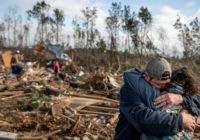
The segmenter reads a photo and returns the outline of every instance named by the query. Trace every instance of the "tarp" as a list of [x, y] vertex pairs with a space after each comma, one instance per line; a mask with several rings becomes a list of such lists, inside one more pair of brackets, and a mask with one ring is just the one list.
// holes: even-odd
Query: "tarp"
[[[50, 43], [49, 39], [48, 41], [48, 45], [47, 46], [49, 51], [57, 58], [61, 58], [61, 55], [63, 51], [63, 47], [61, 45], [57, 44], [54, 45]], [[52, 60], [53, 58], [52, 57], [54, 56], [51, 56]]]

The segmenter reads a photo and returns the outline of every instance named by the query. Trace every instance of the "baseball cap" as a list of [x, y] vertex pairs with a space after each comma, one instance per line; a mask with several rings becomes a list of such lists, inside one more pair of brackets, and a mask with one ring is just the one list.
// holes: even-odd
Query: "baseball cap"
[[153, 78], [159, 80], [166, 80], [170, 79], [172, 72], [171, 67], [167, 60], [163, 58], [157, 57], [159, 58], [153, 58], [152, 61], [151, 59], [147, 65], [146, 70], [146, 71], [152, 79]]

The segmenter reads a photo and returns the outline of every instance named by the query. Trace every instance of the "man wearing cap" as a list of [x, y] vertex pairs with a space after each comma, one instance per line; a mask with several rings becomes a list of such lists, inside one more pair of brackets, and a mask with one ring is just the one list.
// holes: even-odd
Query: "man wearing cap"
[[145, 70], [141, 72], [136, 68], [128, 70], [124, 72], [124, 84], [120, 91], [120, 110], [119, 121], [116, 128], [116, 132], [114, 140], [162, 140], [164, 135], [165, 136], [173, 135], [179, 132], [184, 128], [194, 131], [195, 127], [195, 118], [191, 115], [185, 112], [179, 113], [168, 113], [161, 111], [158, 109], [164, 105], [168, 104], [167, 109], [171, 106], [177, 105], [181, 104], [186, 107], [185, 109], [197, 110], [197, 106], [192, 107], [187, 104], [193, 103], [193, 99], [189, 99], [176, 94], [171, 93], [167, 93], [167, 97], [161, 94], [160, 90], [164, 89], [166, 84], [170, 82], [171, 73], [172, 73], [170, 64], [163, 58], [153, 58], [148, 64]]

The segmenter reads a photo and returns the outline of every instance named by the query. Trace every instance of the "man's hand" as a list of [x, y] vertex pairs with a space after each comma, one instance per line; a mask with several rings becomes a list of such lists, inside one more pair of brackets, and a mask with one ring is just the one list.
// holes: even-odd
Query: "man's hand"
[[195, 116], [194, 118], [191, 114], [187, 113], [189, 112], [184, 110], [180, 113], [182, 114], [183, 126], [183, 127], [189, 129], [187, 130], [194, 131], [195, 129]]
[[165, 105], [167, 105], [167, 107], [162, 109], [162, 111], [164, 111], [168, 109], [173, 106], [178, 105], [180, 105], [183, 101], [183, 99], [181, 95], [173, 93], [165, 92], [163, 92], [161, 96], [157, 97], [154, 102], [154, 106], [155, 104], [157, 108], [159, 108]]

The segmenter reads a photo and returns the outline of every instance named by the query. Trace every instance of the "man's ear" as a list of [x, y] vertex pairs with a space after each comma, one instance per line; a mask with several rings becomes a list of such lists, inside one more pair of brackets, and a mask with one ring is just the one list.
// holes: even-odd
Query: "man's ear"
[[149, 75], [146, 71], [144, 74], [144, 79], [147, 81], [151, 80], [150, 79]]

